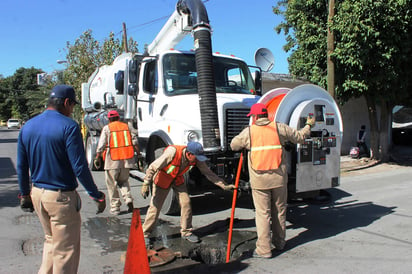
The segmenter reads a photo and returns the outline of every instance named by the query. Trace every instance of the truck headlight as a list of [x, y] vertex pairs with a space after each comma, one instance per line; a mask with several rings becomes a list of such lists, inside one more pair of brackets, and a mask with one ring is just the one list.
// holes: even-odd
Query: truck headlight
[[199, 135], [196, 131], [190, 130], [189, 130], [185, 132], [186, 136], [188, 142], [197, 141], [197, 143], [200, 139], [200, 136]]

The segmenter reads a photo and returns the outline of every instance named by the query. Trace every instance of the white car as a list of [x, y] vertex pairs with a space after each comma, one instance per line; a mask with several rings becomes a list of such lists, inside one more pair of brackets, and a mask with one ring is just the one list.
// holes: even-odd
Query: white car
[[7, 122], [7, 127], [8, 129], [13, 128], [21, 129], [19, 128], [21, 128], [21, 124], [20, 120], [16, 119], [9, 119]]

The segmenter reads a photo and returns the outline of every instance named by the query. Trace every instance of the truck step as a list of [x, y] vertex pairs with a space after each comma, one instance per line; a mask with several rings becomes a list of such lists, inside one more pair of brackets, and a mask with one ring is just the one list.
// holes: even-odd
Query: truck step
[[129, 173], [132, 178], [137, 179], [141, 181], [143, 181], [145, 176], [145, 173], [141, 172], [137, 170], [130, 170], [130, 172]]

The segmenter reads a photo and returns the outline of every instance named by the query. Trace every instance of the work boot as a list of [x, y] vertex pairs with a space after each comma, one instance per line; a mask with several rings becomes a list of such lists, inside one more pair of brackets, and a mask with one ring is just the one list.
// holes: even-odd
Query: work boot
[[111, 214], [116, 216], [120, 214], [120, 209], [118, 208], [113, 208], [115, 209], [111, 209], [110, 212]]
[[283, 251], [285, 248], [285, 243], [281, 244], [274, 244], [272, 243], [271, 245], [272, 251], [276, 251], [280, 252], [278, 251]]
[[190, 242], [195, 243], [199, 243], [200, 241], [199, 237], [193, 234], [188, 235], [184, 236], [182, 234], [182, 238]]
[[272, 256], [272, 254], [271, 253], [265, 254], [263, 254], [261, 255], [256, 252], [256, 250], [254, 250], [253, 255], [254, 259], [255, 258], [270, 259]]
[[127, 213], [128, 211], [128, 213], [132, 213], [134, 209], [134, 207], [133, 202], [129, 202], [127, 205], [128, 207]]

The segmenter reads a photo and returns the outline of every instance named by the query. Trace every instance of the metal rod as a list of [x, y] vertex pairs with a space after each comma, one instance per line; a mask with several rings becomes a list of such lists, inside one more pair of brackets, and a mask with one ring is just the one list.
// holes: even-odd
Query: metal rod
[[231, 243], [233, 226], [235, 211], [237, 195], [239, 182], [243, 159], [243, 153], [241, 153], [239, 160], [238, 168], [235, 183], [235, 188], [233, 193], [232, 206], [231, 216], [229, 230], [228, 243], [227, 250], [226, 263], [228, 263], [230, 259], [231, 247]]

